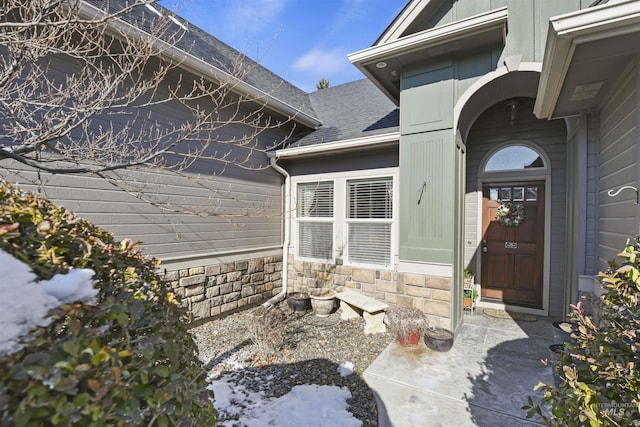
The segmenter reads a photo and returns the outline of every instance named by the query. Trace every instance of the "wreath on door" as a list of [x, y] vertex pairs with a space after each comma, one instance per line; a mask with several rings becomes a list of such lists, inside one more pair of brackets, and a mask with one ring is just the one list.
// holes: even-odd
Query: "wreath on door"
[[524, 220], [526, 216], [525, 213], [525, 206], [521, 203], [515, 203], [506, 201], [508, 202], [502, 202], [498, 208], [497, 214], [497, 218], [498, 222], [503, 225], [509, 227], [516, 227], [520, 225]]

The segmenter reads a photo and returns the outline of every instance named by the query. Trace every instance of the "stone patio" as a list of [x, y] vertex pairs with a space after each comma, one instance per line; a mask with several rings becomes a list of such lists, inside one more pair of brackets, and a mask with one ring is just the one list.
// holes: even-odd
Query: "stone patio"
[[526, 419], [524, 411], [520, 409], [526, 402], [528, 396], [539, 397], [532, 389], [539, 381], [552, 382], [551, 368], [543, 366], [540, 360], [548, 357], [549, 345], [553, 343], [552, 321], [559, 319], [539, 317], [534, 321], [495, 318], [484, 314], [481, 308], [470, 314], [466, 314], [463, 325], [456, 337], [454, 347], [448, 352], [440, 353], [429, 350], [423, 343], [414, 348], [403, 348], [392, 342], [364, 373], [365, 380], [376, 395], [380, 419], [380, 427], [475, 426], [536, 426], [541, 424]]

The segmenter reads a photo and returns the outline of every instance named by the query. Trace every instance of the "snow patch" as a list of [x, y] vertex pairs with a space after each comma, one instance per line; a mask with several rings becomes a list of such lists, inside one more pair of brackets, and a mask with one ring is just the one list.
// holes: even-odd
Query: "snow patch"
[[93, 270], [88, 269], [72, 270], [65, 275], [59, 274], [49, 280], [36, 282], [37, 277], [28, 265], [10, 255], [4, 251], [0, 250], [0, 317], [0, 354], [15, 352], [20, 349], [19, 338], [28, 332], [33, 326], [46, 326], [50, 321], [47, 317], [48, 311], [64, 303], [76, 301], [86, 301], [94, 299], [98, 292], [93, 286], [91, 279], [95, 274]]
[[236, 419], [240, 419], [244, 427], [261, 427], [268, 426], [289, 427], [312, 426], [361, 427], [362, 423], [347, 411], [347, 400], [351, 398], [351, 392], [346, 387], [311, 385], [297, 385], [287, 394], [278, 398], [265, 398], [262, 392], [253, 392], [242, 386], [234, 383], [229, 377], [225, 377], [212, 383], [208, 388], [214, 392], [214, 405], [223, 419], [229, 419], [221, 424], [228, 427], [237, 425]]
[[354, 364], [351, 362], [346, 361], [341, 364], [340, 364], [338, 368], [338, 372], [340, 373], [341, 377], [345, 377], [350, 375], [354, 373]]

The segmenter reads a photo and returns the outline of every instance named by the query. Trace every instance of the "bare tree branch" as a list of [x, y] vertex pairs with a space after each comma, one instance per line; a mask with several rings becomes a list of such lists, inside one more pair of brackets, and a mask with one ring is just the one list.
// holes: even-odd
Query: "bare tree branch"
[[[186, 38], [189, 30], [163, 9], [153, 5], [156, 0], [141, 0], [93, 2], [101, 4], [102, 8], [93, 7], [91, 2], [76, 0], [5, 0], [0, 7], [0, 161], [13, 160], [29, 168], [53, 174], [89, 174], [113, 181], [109, 174], [128, 168], [157, 170], [185, 177], [196, 176], [189, 172], [201, 161], [219, 164], [216, 174], [230, 166], [250, 170], [269, 167], [263, 152], [280, 144], [294, 132], [293, 117], [282, 117], [278, 121], [267, 109], [266, 96], [249, 95], [239, 90], [239, 85], [256, 65], [239, 54], [229, 62], [216, 64], [219, 68], [225, 65], [229, 78], [214, 80], [185, 71], [181, 58], [165, 54], [166, 46], [180, 46], [186, 58], [189, 54]], [[139, 199], [150, 199], [137, 191]]]

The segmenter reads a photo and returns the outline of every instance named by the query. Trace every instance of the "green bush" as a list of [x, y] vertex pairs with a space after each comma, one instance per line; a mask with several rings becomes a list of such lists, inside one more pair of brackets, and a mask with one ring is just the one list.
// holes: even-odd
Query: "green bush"
[[33, 328], [20, 351], [0, 357], [0, 426], [74, 425], [79, 426], [215, 426], [215, 414], [197, 356], [197, 349], [186, 326], [186, 313], [175, 301], [169, 287], [155, 272], [157, 262], [146, 258], [135, 250], [135, 243], [128, 241], [117, 244], [112, 235], [36, 195], [23, 193], [8, 184], [0, 182], [0, 248], [28, 264], [40, 279], [48, 279], [58, 273], [65, 273], [71, 268], [92, 268], [96, 273], [95, 278], [99, 301], [93, 305], [79, 303], [65, 304], [52, 311], [52, 321], [48, 326]]
[[[553, 368], [561, 380], [558, 388], [541, 383], [537, 387], [543, 394], [542, 405], [534, 405], [531, 398], [525, 408], [529, 417], [538, 415], [547, 425], [576, 426], [640, 426], [640, 379], [638, 363], [640, 358], [640, 245], [636, 240], [635, 244], [628, 244], [620, 256], [625, 260], [621, 266], [612, 263], [609, 272], [598, 274], [604, 291], [598, 301], [601, 308], [601, 318], [597, 322], [585, 313], [581, 303], [574, 306], [570, 318], [577, 323], [577, 330], [572, 333], [573, 342], [565, 343], [566, 349]], [[544, 406], [551, 412], [543, 411]]]

